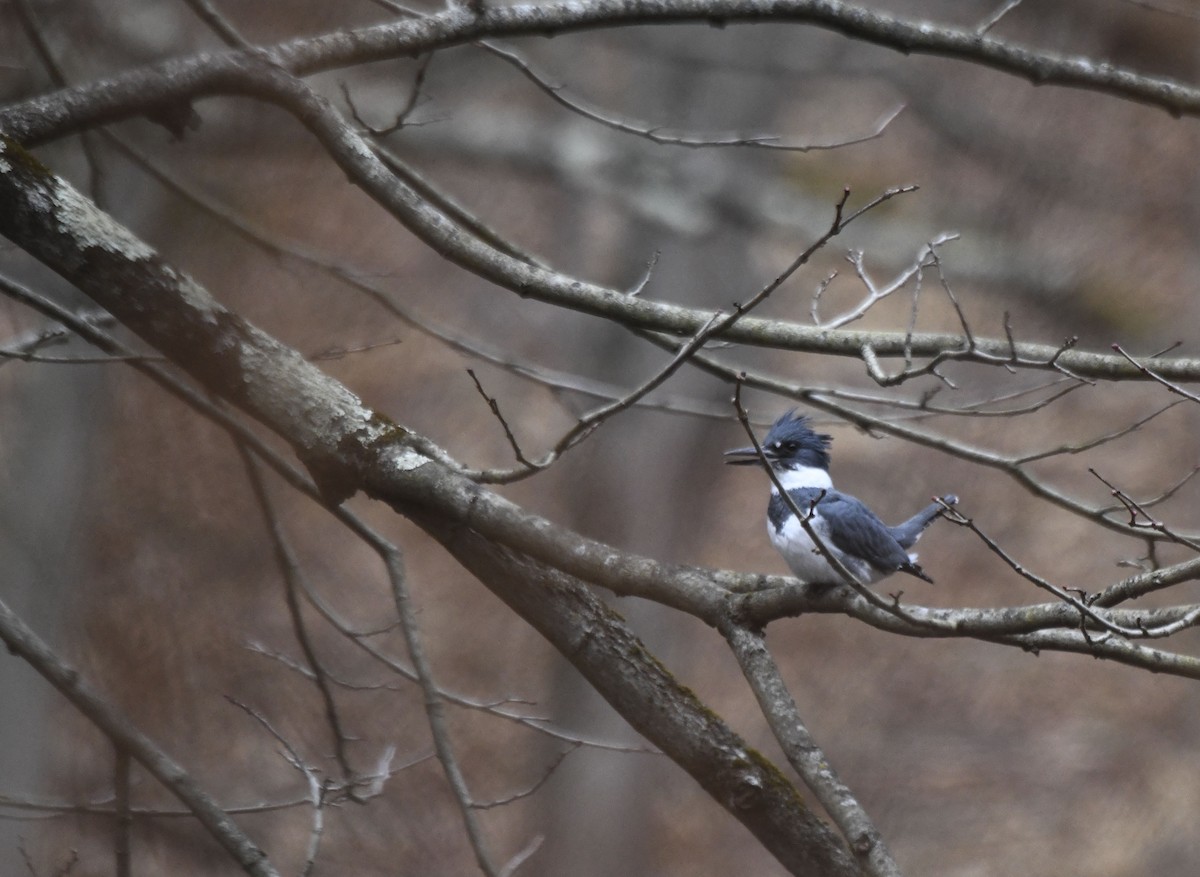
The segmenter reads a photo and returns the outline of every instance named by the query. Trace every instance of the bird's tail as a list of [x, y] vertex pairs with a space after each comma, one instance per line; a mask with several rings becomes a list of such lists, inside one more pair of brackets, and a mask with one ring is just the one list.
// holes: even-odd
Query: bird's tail
[[930, 577], [916, 561], [916, 554], [909, 554], [910, 562], [898, 568], [902, 571], [919, 578], [933, 585], [935, 581]]
[[940, 500], [931, 503], [911, 518], [896, 526], [889, 528], [893, 536], [902, 547], [907, 549], [916, 543], [923, 532], [930, 524], [936, 518], [945, 511], [945, 505], [955, 505], [959, 499], [953, 494], [940, 497]]

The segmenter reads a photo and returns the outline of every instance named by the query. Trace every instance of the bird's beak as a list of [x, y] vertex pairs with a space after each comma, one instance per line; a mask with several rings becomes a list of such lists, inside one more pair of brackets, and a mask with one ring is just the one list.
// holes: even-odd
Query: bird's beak
[[[728, 458], [733, 458], [725, 461], [727, 465], [760, 465], [760, 457], [753, 446], [729, 450], [724, 452], [724, 456]], [[769, 461], [771, 457], [770, 453], [764, 450], [764, 454]]]

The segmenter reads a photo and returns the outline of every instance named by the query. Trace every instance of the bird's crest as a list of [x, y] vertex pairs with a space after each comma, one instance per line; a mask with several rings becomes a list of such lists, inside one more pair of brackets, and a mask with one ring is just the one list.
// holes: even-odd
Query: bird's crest
[[833, 436], [815, 432], [810, 426], [808, 416], [800, 415], [793, 409], [782, 414], [773, 424], [763, 440], [763, 447], [769, 452], [776, 454], [782, 453], [791, 456], [804, 455], [809, 463], [828, 470], [830, 463], [829, 449]]

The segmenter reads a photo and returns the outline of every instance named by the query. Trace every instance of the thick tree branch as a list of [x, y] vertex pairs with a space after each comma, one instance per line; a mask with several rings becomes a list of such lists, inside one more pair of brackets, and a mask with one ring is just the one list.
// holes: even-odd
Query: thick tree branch
[[[214, 94], [250, 94], [282, 105], [308, 126], [352, 179], [430, 246], [464, 268], [522, 295], [613, 320], [626, 326], [690, 337], [699, 332], [710, 315], [703, 311], [632, 297], [528, 263], [483, 243], [393, 175], [327, 103], [289, 76], [435, 49], [487, 36], [539, 34], [622, 24], [697, 21], [795, 21], [819, 25], [906, 51], [924, 51], [975, 60], [1025, 75], [1037, 82], [1061, 82], [1155, 102], [1176, 112], [1200, 113], [1200, 90], [1080, 60], [1073, 61], [1010, 46], [975, 34], [894, 19], [827, 0], [684, 0], [635, 3], [600, 2], [538, 7], [489, 7], [479, 16], [460, 8], [434, 16], [297, 41], [271, 49], [199, 56], [148, 67], [99, 83], [63, 91], [0, 110], [0, 131], [30, 143]], [[741, 343], [854, 357], [904, 357], [955, 354], [955, 359], [1061, 371], [1091, 379], [1151, 379], [1122, 356], [991, 338], [966, 339], [959, 335], [836, 331], [748, 317], [722, 333], [722, 339]], [[1200, 360], [1179, 358], [1156, 363], [1155, 375], [1167, 380], [1200, 380]]]
[[618, 616], [577, 579], [485, 539], [461, 522], [419, 513], [412, 517], [478, 578], [548, 639], [628, 722], [688, 772], [720, 804], [743, 823], [791, 873], [799, 875], [858, 875], [858, 868], [830, 829], [808, 809], [778, 769], [752, 750], [653, 657]]
[[[477, 11], [461, 6], [433, 15], [293, 41], [261, 51], [270, 62], [299, 75], [423, 53], [486, 38], [551, 35], [607, 27], [679, 23], [785, 23], [808, 24], [909, 54], [928, 54], [984, 65], [1042, 85], [1053, 84], [1092, 90], [1163, 108], [1174, 115], [1200, 115], [1200, 89], [1166, 79], [1147, 76], [1111, 65], [1034, 50], [984, 36], [977, 32], [892, 16], [835, 0], [590, 0], [586, 2], [510, 6], [488, 5]], [[170, 106], [212, 93], [211, 89], [222, 68], [243, 63], [248, 53], [233, 52], [224, 55], [208, 54], [163, 63], [59, 94], [32, 100], [0, 112], [0, 129], [19, 140], [36, 143], [73, 131], [144, 112], [148, 106]]]

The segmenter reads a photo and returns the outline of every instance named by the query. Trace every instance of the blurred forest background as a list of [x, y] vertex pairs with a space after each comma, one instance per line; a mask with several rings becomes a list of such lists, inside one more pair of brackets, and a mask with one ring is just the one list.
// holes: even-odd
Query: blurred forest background
[[[806, 323], [816, 286], [839, 270], [820, 303], [828, 316], [861, 294], [845, 253], [856, 248], [881, 281], [904, 269], [939, 234], [961, 235], [939, 249], [944, 273], [976, 334], [1003, 338], [1006, 313], [1017, 339], [1054, 344], [1077, 334], [1080, 347], [1199, 355], [1200, 123], [1099, 94], [1030, 84], [973, 64], [901, 54], [808, 26], [630, 27], [516, 43], [533, 64], [580, 102], [675, 131], [780, 135], [785, 141], [823, 143], [863, 137], [900, 109], [879, 137], [836, 150], [684, 149], [611, 130], [565, 110], [499, 58], [473, 46], [313, 76], [314, 87], [371, 126], [388, 126], [421, 81], [407, 124], [383, 142], [505, 236], [567, 274], [630, 289], [659, 253], [643, 296], [711, 309], [749, 298], [827, 228], [844, 185], [859, 204], [892, 186], [920, 185], [858, 221], [763, 305], [761, 314]], [[229, 806], [302, 799], [306, 789], [272, 736], [226, 698], [251, 706], [312, 762], [332, 769], [329, 731], [318, 689], [289, 663], [301, 660], [262, 515], [229, 438], [125, 366], [7, 362], [0, 371], [0, 549], [4, 599]], [[94, 165], [75, 138], [38, 149], [38, 155], [247, 319], [308, 354], [367, 401], [474, 466], [511, 465], [512, 450], [466, 371], [471, 367], [531, 454], [549, 446], [595, 398], [528, 379], [497, 360], [615, 388], [632, 388], [663, 364], [667, 354], [615, 325], [509, 294], [454, 266], [407, 233], [350, 184], [305, 131], [277, 108], [225, 97], [196, 104], [200, 124], [179, 138], [143, 119], [89, 135]], [[1025, 653], [979, 642], [897, 638], [836, 615], [776, 622], [769, 640], [811, 729], [909, 873], [985, 877], [1014, 874], [1193, 875], [1198, 857], [1200, 691], [1194, 683], [1079, 656]], [[452, 710], [452, 729], [475, 793], [486, 801], [541, 787], [480, 817], [505, 858], [542, 835], [527, 875], [783, 874], [781, 867], [665, 757], [569, 744], [474, 711]], [[684, 369], [648, 405], [623, 413], [547, 472], [502, 491], [516, 502], [591, 537], [664, 561], [783, 574], [764, 532], [767, 483], [760, 472], [723, 468], [721, 450], [746, 443], [731, 413], [729, 384]], [[394, 745], [397, 764], [418, 759], [369, 803], [330, 809], [316, 873], [462, 875], [475, 867], [431, 747], [419, 689], [390, 674], [309, 611], [315, 649], [343, 687], [335, 695], [364, 770]], [[427, 539], [387, 509], [357, 497], [350, 506], [403, 546], [434, 665], [445, 687], [484, 701], [518, 698], [571, 734], [635, 749], [642, 742], [542, 639]], [[895, 523], [938, 493], [957, 492], [965, 512], [1028, 568], [1061, 585], [1096, 590], [1128, 574], [1145, 547], [1035, 499], [1007, 475], [816, 415], [834, 441], [834, 481]], [[113, 754], [104, 739], [18, 660], [0, 660], [0, 792], [6, 801], [103, 805], [112, 795]], [[998, 38], [1191, 82], [1200, 81], [1200, 6], [1060, 0], [1016, 6], [990, 33]], [[40, 0], [32, 4], [46, 45], [72, 84], [221, 45], [183, 2]], [[1014, 455], [1082, 441], [1125, 427], [1172, 401], [1162, 386], [1087, 385], [1024, 417], [925, 417], [913, 423], [972, 445]], [[1088, 466], [1140, 499], [1159, 495], [1197, 466], [1198, 406], [1184, 403], [1093, 452], [1052, 456], [1032, 469], [1060, 491], [1102, 505], [1108, 494]], [[721, 638], [692, 617], [627, 598], [616, 606], [675, 675], [772, 758], [779, 752]], [[395, 611], [375, 557], [276, 481], [270, 487], [310, 583], [359, 629], [382, 627]], [[744, 349], [740, 361], [805, 384], [915, 401], [938, 386], [937, 403], [960, 406], [1044, 385], [1049, 376], [975, 367], [949, 369], [958, 390], [928, 379], [885, 391], [854, 360]], [[964, 530], [938, 522], [921, 543], [921, 561], [938, 583], [884, 583], [920, 603], [995, 607], [1044, 599]], [[53, 874], [78, 851], [72, 875], [111, 874], [111, 818], [10, 807], [0, 828], [0, 872]], [[248, 40], [265, 44], [386, 19], [379, 5], [275, 0], [224, 8]], [[236, 866], [185, 817], [136, 819], [134, 874], [236, 873]], [[11, 103], [54, 87], [11, 4], [0, 5], [0, 97]], [[304, 806], [238, 817], [286, 874], [301, 863], [310, 823]], [[995, 1], [890, 0], [877, 8], [970, 29], [997, 11]], [[3, 248], [2, 270], [75, 306], [85, 302], [21, 253]], [[957, 332], [959, 321], [931, 273], [922, 288], [919, 329]], [[907, 292], [872, 309], [862, 326], [904, 330], [913, 302]], [[1157, 511], [1175, 527], [1196, 530], [1196, 488], [1188, 484]], [[11, 303], [0, 305], [4, 337], [38, 328], [39, 318]], [[134, 805], [169, 809], [168, 795], [135, 769]], [[791, 405], [787, 399], [746, 394], [760, 425]], [[253, 242], [235, 224], [254, 229], [337, 270]], [[393, 297], [405, 319], [345, 281], [346, 277]], [[405, 654], [395, 630], [375, 638], [379, 648]], [[914, 413], [862, 404], [889, 419]], [[47, 351], [81, 356], [83, 344]]]

